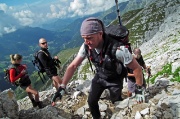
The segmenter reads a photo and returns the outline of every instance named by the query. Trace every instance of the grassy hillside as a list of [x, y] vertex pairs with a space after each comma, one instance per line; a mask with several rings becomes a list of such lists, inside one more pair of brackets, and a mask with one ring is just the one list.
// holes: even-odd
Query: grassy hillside
[[65, 63], [71, 56], [72, 55], [77, 53], [79, 49], [79, 47], [77, 47], [75, 48], [63, 50], [56, 55], [59, 57], [59, 58], [63, 66], [64, 63], [65, 65]]

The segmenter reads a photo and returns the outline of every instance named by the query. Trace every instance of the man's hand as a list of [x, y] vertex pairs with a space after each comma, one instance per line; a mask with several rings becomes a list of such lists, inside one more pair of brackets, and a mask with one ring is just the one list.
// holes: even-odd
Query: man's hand
[[58, 59], [58, 56], [54, 56], [54, 59]]
[[63, 94], [64, 96], [65, 90], [64, 88], [60, 86], [58, 90], [59, 94], [59, 98], [61, 101]]
[[149, 78], [150, 77], [152, 76], [150, 66], [146, 67], [146, 72]]
[[143, 87], [136, 84], [135, 87], [135, 97], [137, 102], [140, 103], [145, 102], [145, 98], [144, 94], [145, 90]]
[[52, 106], [56, 105], [55, 104], [56, 99], [58, 96], [60, 100], [61, 100], [65, 92], [65, 88], [64, 88], [60, 86], [58, 90], [53, 96], [51, 100]]

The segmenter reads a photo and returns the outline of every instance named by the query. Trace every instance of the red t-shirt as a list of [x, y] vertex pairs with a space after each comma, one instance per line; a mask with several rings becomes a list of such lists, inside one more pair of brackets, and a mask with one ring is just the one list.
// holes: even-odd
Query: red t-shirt
[[[10, 72], [9, 76], [10, 74], [10, 79], [13, 84], [17, 79], [24, 77], [23, 76], [25, 75], [21, 73], [20, 73], [24, 68], [25, 70], [26, 68], [26, 67], [22, 65], [20, 65], [16, 68], [18, 69], [13, 68], [11, 69], [10, 70], [9, 74]], [[19, 73], [17, 76], [16, 74], [18, 73], [15, 71], [18, 71]]]

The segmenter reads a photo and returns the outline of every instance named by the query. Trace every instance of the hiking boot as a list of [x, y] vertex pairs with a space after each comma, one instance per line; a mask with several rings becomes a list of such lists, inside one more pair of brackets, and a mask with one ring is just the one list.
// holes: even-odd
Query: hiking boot
[[44, 107], [43, 106], [42, 101], [38, 101], [40, 102], [37, 102], [37, 105], [40, 109]]
[[33, 100], [32, 103], [33, 107], [37, 107], [38, 106], [37, 102]]

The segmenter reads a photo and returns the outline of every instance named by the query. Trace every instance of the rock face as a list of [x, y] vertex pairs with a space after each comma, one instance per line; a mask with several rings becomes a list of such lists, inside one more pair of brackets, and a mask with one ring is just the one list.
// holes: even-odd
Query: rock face
[[6, 90], [0, 93], [0, 118], [5, 118], [5, 117], [14, 119], [18, 119], [18, 106], [17, 102], [15, 98], [15, 94], [14, 94], [13, 90], [9, 89], [7, 90]]
[[[39, 109], [35, 109], [21, 110], [19, 113], [19, 119], [33, 119], [31, 118], [36, 119], [65, 119], [69, 117], [67, 116], [66, 116], [63, 114], [65, 114], [63, 110], [50, 106], [46, 106], [45, 108], [41, 109], [37, 110]], [[65, 116], [63, 117], [60, 115], [64, 115]]]
[[[10, 89], [0, 93], [1, 98], [0, 101], [0, 114], [1, 118], [26, 119], [66, 119], [88, 119], [92, 118], [91, 113], [90, 115], [89, 108], [87, 102], [87, 96], [90, 84], [88, 80], [83, 82], [80, 80], [75, 83], [71, 84], [67, 90], [66, 94], [61, 101], [59, 99], [56, 103], [56, 107], [52, 107], [50, 104], [50, 98], [55, 90], [56, 89], [52, 89], [47, 91], [40, 92], [40, 98], [43, 102], [44, 108], [40, 109], [36, 108], [32, 108], [32, 104], [30, 104], [30, 100], [27, 97], [21, 100], [16, 101], [14, 97], [14, 93]], [[101, 114], [102, 119], [133, 119], [131, 118], [140, 119], [144, 118], [147, 119], [161, 118], [164, 119], [171, 119], [180, 118], [179, 109], [180, 111], [180, 83], [175, 82], [171, 82], [165, 78], [157, 79], [155, 84], [151, 84], [147, 91], [145, 95], [146, 97], [146, 102], [138, 105], [133, 97], [129, 98], [125, 97], [127, 92], [123, 92], [124, 101], [116, 101], [113, 105], [108, 99], [109, 96], [108, 93], [104, 93], [102, 98], [99, 101], [99, 107]], [[78, 87], [84, 84], [89, 84], [89, 86], [83, 88], [87, 88], [87, 92], [83, 94], [83, 89]], [[125, 84], [124, 88], [127, 88]]]

